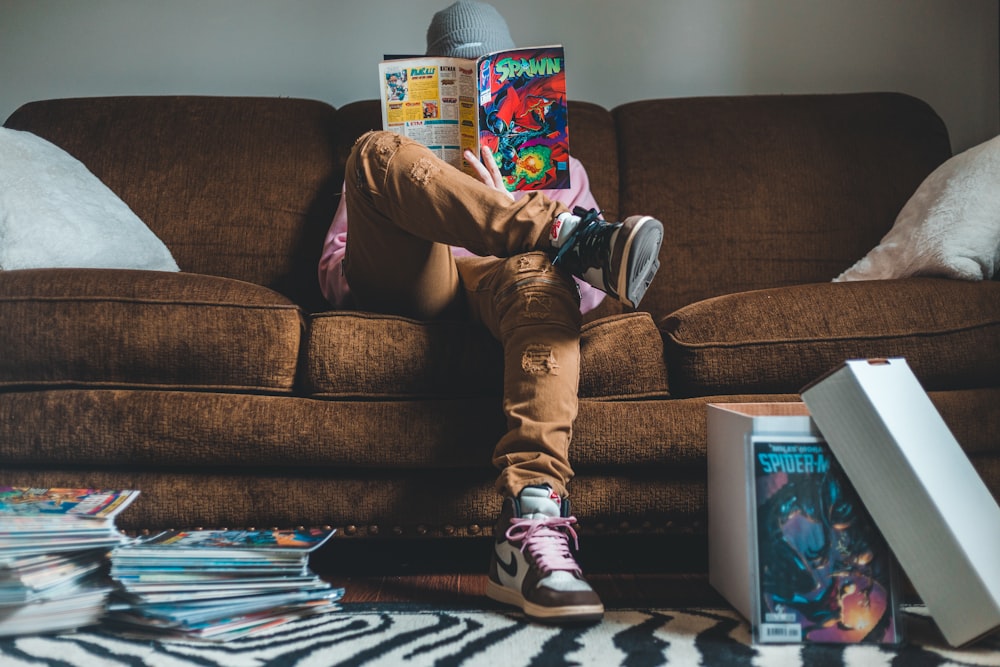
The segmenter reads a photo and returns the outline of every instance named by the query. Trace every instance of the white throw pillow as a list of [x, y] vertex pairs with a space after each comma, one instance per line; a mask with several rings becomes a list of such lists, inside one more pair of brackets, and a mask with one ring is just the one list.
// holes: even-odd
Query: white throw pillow
[[60, 148], [29, 132], [0, 128], [0, 270], [36, 268], [120, 268], [171, 271], [180, 270], [169, 251], [129, 207], [80, 162]]
[[927, 177], [900, 212], [893, 226], [878, 245], [852, 267], [840, 275], [835, 281], [905, 278], [911, 276], [938, 276], [970, 280], [991, 279], [1000, 266], [1000, 135], [949, 159]]

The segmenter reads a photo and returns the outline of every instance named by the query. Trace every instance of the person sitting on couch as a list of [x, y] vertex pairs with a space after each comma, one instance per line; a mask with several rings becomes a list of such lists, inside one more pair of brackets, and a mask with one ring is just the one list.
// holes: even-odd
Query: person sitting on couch
[[[323, 294], [335, 307], [349, 304], [367, 310], [422, 319], [470, 317], [484, 325], [502, 344], [504, 359], [503, 406], [509, 429], [496, 446], [492, 461], [500, 471], [496, 486], [505, 501], [495, 530], [487, 593], [494, 600], [520, 607], [529, 618], [545, 621], [594, 621], [603, 617], [603, 604], [583, 576], [570, 547], [577, 540], [566, 487], [573, 474], [568, 454], [578, 404], [580, 315], [598, 304], [606, 291], [634, 308], [657, 271], [663, 224], [648, 216], [633, 216], [620, 223], [601, 220], [582, 164], [571, 158], [571, 189], [508, 194], [489, 148], [479, 157], [465, 151], [481, 181], [443, 162], [422, 145], [395, 133], [374, 131], [361, 136], [347, 161], [344, 193], [328, 233], [318, 270]], [[505, 21], [492, 5], [461, 0], [435, 14], [427, 32], [427, 55], [471, 57], [514, 46]]]

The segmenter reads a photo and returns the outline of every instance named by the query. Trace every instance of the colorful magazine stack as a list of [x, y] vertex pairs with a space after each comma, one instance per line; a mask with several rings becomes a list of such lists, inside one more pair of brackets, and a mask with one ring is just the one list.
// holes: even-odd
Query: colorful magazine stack
[[109, 606], [108, 622], [117, 627], [167, 637], [224, 641], [261, 632], [301, 617], [340, 610], [335, 602], [343, 596], [343, 589], [335, 588], [310, 571], [308, 556], [333, 535], [330, 529], [302, 529], [297, 530], [221, 530], [169, 531], [118, 547], [112, 554], [111, 578], [119, 585]]
[[138, 490], [113, 491], [89, 489], [40, 489], [0, 486], [0, 636], [54, 632], [78, 628], [96, 623], [102, 617], [111, 588], [108, 583], [106, 570], [107, 552], [127, 539], [115, 529], [114, 518], [138, 496]]

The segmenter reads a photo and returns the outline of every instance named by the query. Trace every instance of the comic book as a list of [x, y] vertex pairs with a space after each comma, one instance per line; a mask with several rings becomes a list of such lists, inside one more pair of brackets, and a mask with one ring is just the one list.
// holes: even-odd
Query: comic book
[[332, 529], [307, 528], [309, 529], [219, 530], [166, 531], [138, 541], [121, 550], [121, 555], [131, 557], [160, 557], [172, 560], [186, 558], [199, 558], [232, 560], [239, 559], [250, 559], [272, 561], [278, 559], [288, 559], [301, 560], [328, 540], [333, 534]]
[[[60, 524], [71, 524], [79, 530], [85, 530], [87, 525], [98, 526], [110, 526], [117, 515], [136, 499], [138, 490], [113, 490], [54, 488], [33, 488], [0, 486], [0, 511], [6, 531], [14, 530], [18, 532], [34, 527], [48, 530]], [[81, 518], [89, 521], [80, 522]]]
[[32, 635], [71, 630], [96, 624], [105, 613], [105, 605], [110, 589], [106, 587], [87, 587], [62, 592], [57, 596], [43, 599], [16, 606], [3, 607], [0, 617], [0, 637], [23, 635]]
[[751, 506], [757, 511], [754, 555], [757, 590], [755, 616], [752, 620], [755, 641], [762, 643], [875, 643], [896, 644], [901, 640], [894, 563], [891, 551], [825, 442], [818, 438], [770, 438], [759, 436], [751, 438], [753, 460], [749, 488], [755, 496]]
[[469, 148], [478, 158], [482, 144], [490, 148], [509, 191], [569, 188], [569, 136], [564, 49], [561, 45], [518, 48], [491, 53], [476, 59], [425, 57], [386, 60], [379, 64], [383, 128], [411, 138], [427, 146], [440, 158], [471, 174], [476, 174], [461, 154]]
[[49, 599], [81, 587], [89, 579], [94, 579], [94, 575], [104, 567], [104, 550], [75, 552], [64, 554], [51, 554], [33, 555], [14, 561], [10, 564], [0, 564], [0, 608], [38, 600]]
[[32, 557], [57, 554], [71, 554], [81, 551], [114, 547], [124, 539], [115, 526], [116, 517], [140, 494], [138, 490], [107, 490], [64, 488], [35, 488], [0, 486], [0, 577], [5, 570], [18, 569], [21, 562]]

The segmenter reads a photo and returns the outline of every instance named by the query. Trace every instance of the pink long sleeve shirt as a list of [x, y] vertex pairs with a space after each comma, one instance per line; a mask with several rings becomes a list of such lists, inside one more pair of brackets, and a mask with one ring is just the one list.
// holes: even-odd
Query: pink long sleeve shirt
[[[343, 194], [325, 240], [322, 255], [319, 263], [318, 274], [321, 290], [327, 300], [333, 305], [339, 307], [346, 303], [350, 290], [342, 269], [342, 265], [347, 241], [348, 217]], [[572, 210], [576, 205], [587, 209], [598, 208], [589, 186], [589, 178], [583, 165], [576, 159], [571, 156], [569, 164], [570, 180], [573, 186], [566, 189], [550, 190], [545, 193], [550, 199], [561, 202]], [[578, 279], [581, 297], [581, 310], [584, 314], [596, 307], [606, 295], [601, 291]], [[464, 248], [452, 247], [454, 257], [474, 256]], [[519, 198], [524, 193], [515, 192], [515, 198]]]

